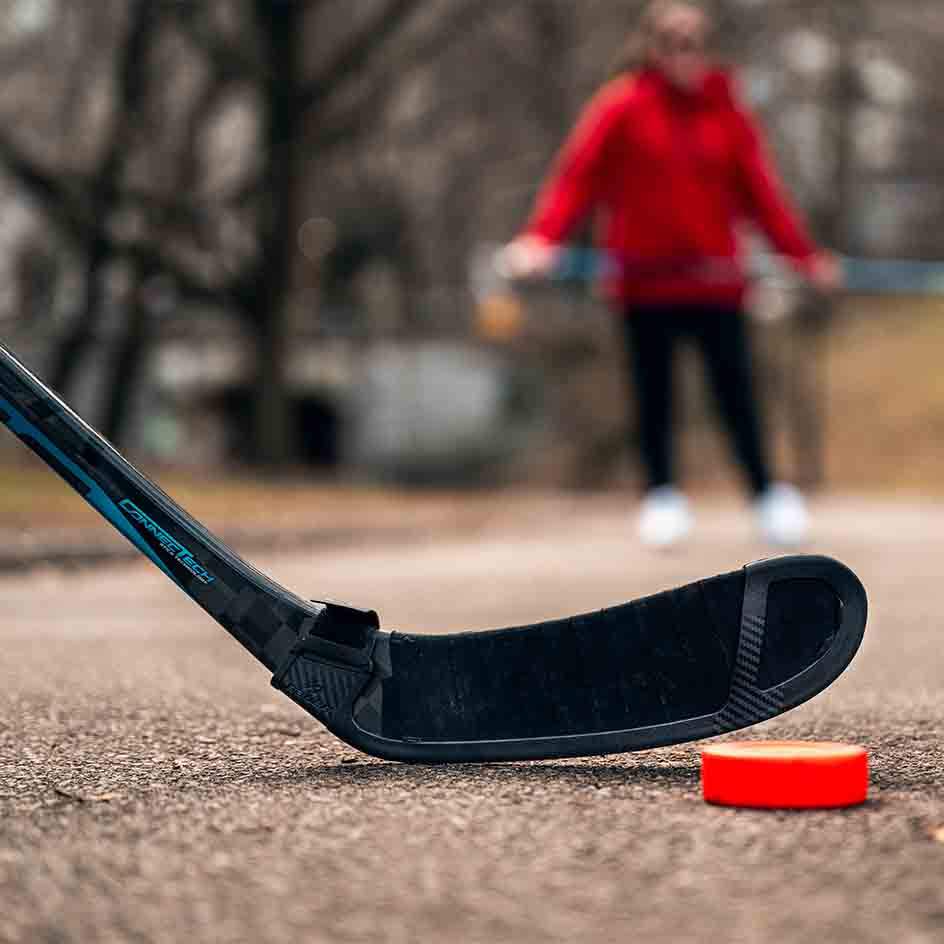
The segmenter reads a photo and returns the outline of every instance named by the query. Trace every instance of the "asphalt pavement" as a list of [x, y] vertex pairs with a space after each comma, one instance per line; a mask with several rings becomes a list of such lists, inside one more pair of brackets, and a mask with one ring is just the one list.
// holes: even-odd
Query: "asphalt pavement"
[[[841, 558], [860, 574], [870, 594], [871, 615], [865, 643], [852, 667], [831, 689], [800, 709], [748, 732], [750, 737], [845, 739], [870, 748], [873, 786], [868, 804], [854, 810], [805, 813], [738, 811], [706, 806], [699, 797], [697, 745], [586, 760], [456, 767], [407, 766], [371, 760], [344, 746], [268, 685], [268, 676], [230, 638], [145, 562], [67, 573], [53, 567], [0, 579], [0, 942], [413, 942], [808, 941], [926, 944], [944, 941], [944, 620], [939, 596], [944, 586], [944, 504], [831, 499], [819, 503], [814, 550]], [[619, 502], [569, 500], [522, 519], [493, 520], [483, 529], [303, 550], [270, 548], [253, 561], [297, 592], [375, 607], [386, 629], [443, 632], [511, 625], [591, 610], [740, 566], [770, 552], [756, 541], [739, 505], [704, 504], [696, 538], [678, 554], [651, 555], [634, 546], [630, 515]]]

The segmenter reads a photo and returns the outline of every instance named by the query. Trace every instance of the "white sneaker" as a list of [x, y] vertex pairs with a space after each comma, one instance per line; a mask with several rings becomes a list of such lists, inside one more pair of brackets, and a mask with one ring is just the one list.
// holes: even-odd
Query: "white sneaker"
[[638, 537], [643, 544], [654, 549], [667, 549], [678, 543], [687, 537], [693, 528], [694, 520], [688, 501], [682, 493], [672, 486], [662, 486], [649, 491], [644, 498], [638, 520]]
[[809, 514], [806, 502], [802, 494], [794, 486], [784, 483], [774, 483], [757, 500], [755, 506], [759, 529], [766, 540], [774, 544], [784, 546], [795, 546], [803, 543], [807, 538], [809, 527]]

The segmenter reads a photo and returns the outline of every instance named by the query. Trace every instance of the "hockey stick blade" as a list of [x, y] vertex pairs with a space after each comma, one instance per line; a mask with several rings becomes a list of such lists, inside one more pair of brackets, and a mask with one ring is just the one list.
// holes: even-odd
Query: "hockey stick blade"
[[412, 762], [473, 762], [581, 756], [643, 749], [709, 737], [767, 720], [814, 697], [843, 672], [859, 647], [866, 623], [867, 597], [857, 577], [842, 564], [824, 557], [787, 557], [753, 564], [743, 569], [596, 613], [515, 629], [433, 636], [381, 632], [374, 611], [297, 598], [243, 561], [137, 470], [8, 351], [0, 345], [0, 420], [188, 595], [274, 673], [272, 683], [351, 746], [378, 757]]

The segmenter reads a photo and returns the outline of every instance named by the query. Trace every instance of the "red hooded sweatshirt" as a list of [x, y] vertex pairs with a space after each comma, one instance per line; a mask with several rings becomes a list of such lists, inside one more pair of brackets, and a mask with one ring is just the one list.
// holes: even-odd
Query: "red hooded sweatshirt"
[[525, 232], [559, 244], [591, 210], [596, 210], [599, 241], [613, 257], [620, 275], [609, 279], [608, 294], [621, 303], [741, 303], [747, 281], [738, 250], [737, 223], [746, 219], [758, 224], [779, 252], [791, 258], [802, 271], [817, 250], [785, 198], [755, 122], [735, 97], [728, 74], [712, 71], [696, 91], [681, 91], [653, 68], [609, 82], [591, 101], [557, 160], [556, 167], [543, 188]]

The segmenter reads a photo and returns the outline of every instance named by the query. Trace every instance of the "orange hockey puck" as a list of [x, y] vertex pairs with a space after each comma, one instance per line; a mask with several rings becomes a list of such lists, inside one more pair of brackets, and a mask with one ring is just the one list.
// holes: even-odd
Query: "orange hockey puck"
[[702, 785], [705, 802], [728, 806], [780, 809], [806, 809], [847, 807], [865, 802], [868, 786], [868, 756], [864, 748], [840, 743], [789, 741], [727, 742], [702, 749]]

